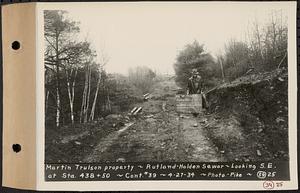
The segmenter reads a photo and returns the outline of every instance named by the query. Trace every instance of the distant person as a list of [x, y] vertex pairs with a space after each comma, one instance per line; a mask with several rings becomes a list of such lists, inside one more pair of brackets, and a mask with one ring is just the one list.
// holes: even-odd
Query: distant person
[[208, 104], [204, 93], [203, 92], [204, 88], [204, 84], [203, 83], [202, 78], [197, 70], [198, 69], [192, 69], [192, 76], [189, 78], [188, 83], [187, 93], [188, 95], [195, 94], [201, 94], [202, 98], [202, 107], [204, 108], [208, 108]]
[[203, 91], [203, 85], [202, 78], [197, 70], [198, 69], [192, 69], [192, 75], [189, 79], [188, 82], [188, 86], [187, 93], [188, 95], [193, 94], [201, 94]]

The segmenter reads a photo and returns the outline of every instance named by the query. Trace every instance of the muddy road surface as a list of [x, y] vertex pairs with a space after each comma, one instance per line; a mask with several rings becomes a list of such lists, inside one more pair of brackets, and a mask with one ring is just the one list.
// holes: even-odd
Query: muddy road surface
[[85, 156], [83, 162], [123, 161], [187, 161], [200, 162], [225, 161], [226, 159], [214, 144], [208, 137], [205, 131], [205, 127], [207, 124], [207, 119], [205, 114], [195, 117], [190, 114], [180, 114], [176, 112], [176, 107], [175, 96], [179, 88], [178, 88], [173, 80], [168, 80], [156, 84], [149, 100], [135, 105], [143, 107], [142, 112], [135, 117], [130, 119], [132, 121], [126, 124], [118, 130], [111, 133], [106, 137], [101, 139], [98, 144], [91, 153]]

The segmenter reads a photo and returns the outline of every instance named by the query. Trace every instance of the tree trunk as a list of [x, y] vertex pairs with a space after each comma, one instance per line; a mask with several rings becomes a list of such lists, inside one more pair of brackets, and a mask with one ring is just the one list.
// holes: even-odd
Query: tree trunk
[[47, 114], [48, 106], [49, 94], [49, 90], [46, 91], [46, 95], [45, 108], [45, 114]]
[[60, 34], [56, 33], [56, 40], [55, 44], [56, 46], [55, 50], [56, 54], [56, 126], [59, 127], [60, 125], [60, 117], [61, 111], [60, 113], [61, 108], [60, 97], [60, 80], [59, 63], [59, 47], [58, 43], [59, 35]]
[[272, 40], [273, 52], [273, 56], [276, 55], [277, 45], [276, 38], [277, 40], [277, 32], [276, 27], [277, 29], [276, 21], [274, 20], [274, 16], [272, 12], [272, 24], [271, 22], [272, 28], [272, 37], [273, 35]]
[[59, 90], [60, 89], [56, 88], [56, 103], [57, 101], [56, 106], [56, 126], [59, 127], [60, 125], [60, 99]]
[[92, 107], [89, 119], [91, 121], [95, 120], [94, 119], [95, 108], [98, 94], [101, 80], [101, 76], [99, 72], [98, 82], [97, 80], [97, 86], [94, 98]]
[[82, 102], [81, 108], [80, 119], [80, 123], [82, 123], [84, 119], [86, 103], [87, 89], [88, 73], [86, 70], [85, 75], [85, 81], [83, 93]]
[[74, 123], [74, 112], [73, 107], [75, 95], [75, 89], [76, 81], [77, 73], [77, 69], [75, 70], [74, 79], [72, 83], [72, 113], [71, 117]]
[[89, 67], [88, 70], [88, 89], [86, 102], [86, 106], [84, 118], [84, 119], [85, 124], [88, 120], [88, 113], [90, 97], [91, 83], [91, 67]]
[[60, 111], [61, 107], [60, 98], [60, 81], [59, 70], [59, 66], [57, 63], [56, 70], [56, 74], [57, 72], [56, 79], [56, 126], [59, 127], [60, 125], [60, 113], [61, 115]]
[[261, 43], [261, 38], [258, 24], [256, 22], [256, 35], [258, 46], [259, 52], [261, 56], [262, 61], [264, 61], [264, 57]]
[[110, 98], [108, 93], [107, 98], [107, 109], [110, 113], [111, 111], [111, 103]]
[[[74, 101], [75, 95], [74, 97], [75, 91], [74, 92], [75, 88], [77, 72], [77, 69], [75, 69], [74, 76], [74, 78], [72, 82], [71, 81], [71, 78], [73, 70], [71, 70], [70, 76], [69, 74], [67, 70], [66, 69], [67, 81], [67, 88], [69, 101], [70, 109], [70, 117], [72, 125], [74, 124], [74, 111], [73, 109], [74, 105]], [[72, 88], [71, 86], [71, 82], [72, 83]]]
[[83, 94], [82, 105], [81, 107], [80, 122], [86, 123], [88, 121], [87, 118], [88, 111], [89, 107], [90, 89], [91, 75], [91, 70], [90, 66], [87, 65], [85, 75], [85, 84]]
[[219, 60], [219, 61], [221, 69], [222, 77], [222, 81], [224, 84], [225, 80], [225, 79], [223, 67], [223, 62], [221, 57]]

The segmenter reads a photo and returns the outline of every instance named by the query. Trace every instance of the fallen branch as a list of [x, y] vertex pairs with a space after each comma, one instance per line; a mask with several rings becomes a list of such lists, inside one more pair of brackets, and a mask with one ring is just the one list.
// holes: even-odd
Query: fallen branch
[[215, 120], [205, 125], [203, 128], [205, 128], [212, 124], [213, 123], [217, 122]]
[[132, 114], [135, 110], [136, 112], [137, 107], [134, 107], [130, 112]]
[[142, 109], [142, 107], [141, 107], [137, 108], [137, 110], [132, 114], [135, 115], [141, 111]]

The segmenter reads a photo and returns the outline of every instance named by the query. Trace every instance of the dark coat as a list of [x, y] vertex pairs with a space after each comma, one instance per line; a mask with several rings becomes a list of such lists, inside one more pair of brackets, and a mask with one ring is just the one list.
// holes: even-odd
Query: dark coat
[[200, 76], [195, 77], [193, 76], [189, 78], [188, 83], [188, 93], [191, 94], [200, 94], [203, 90], [203, 82]]

